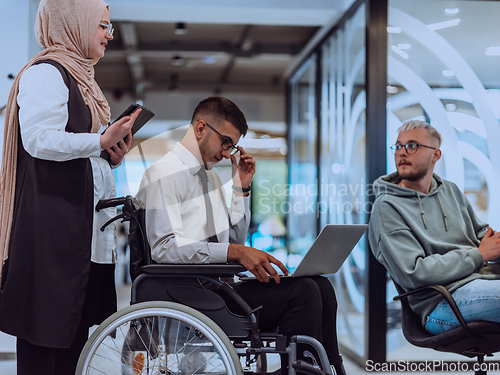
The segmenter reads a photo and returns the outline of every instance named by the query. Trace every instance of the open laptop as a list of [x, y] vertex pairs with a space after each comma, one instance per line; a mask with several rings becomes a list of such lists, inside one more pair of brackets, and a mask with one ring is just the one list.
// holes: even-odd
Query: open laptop
[[[323, 228], [306, 254], [294, 272], [294, 273], [287, 276], [281, 275], [281, 277], [298, 277], [319, 275], [336, 273], [340, 268], [368, 227], [366, 224], [353, 224], [351, 225], [327, 225]], [[240, 278], [242, 281], [246, 280], [255, 279], [255, 276], [251, 275]]]

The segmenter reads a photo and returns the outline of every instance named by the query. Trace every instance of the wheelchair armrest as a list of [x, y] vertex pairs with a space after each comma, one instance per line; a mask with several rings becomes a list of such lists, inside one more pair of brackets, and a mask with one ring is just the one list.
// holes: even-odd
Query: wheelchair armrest
[[159, 274], [182, 275], [201, 275], [225, 277], [232, 276], [237, 273], [246, 271], [245, 267], [237, 263], [215, 264], [149, 264], [141, 267], [142, 272], [149, 274]]
[[392, 299], [395, 300], [400, 300], [407, 297], [411, 295], [425, 290], [432, 289], [438, 292], [446, 301], [449, 305], [456, 317], [465, 333], [470, 337], [476, 338], [480, 336], [471, 330], [467, 325], [456, 303], [451, 294], [444, 286], [440, 285], [430, 285], [422, 287], [403, 293], [401, 293], [397, 296]]
[[224, 282], [217, 282], [214, 278], [221, 277], [233, 277], [235, 274], [246, 271], [245, 267], [238, 263], [212, 264], [174, 264], [156, 263], [142, 266], [141, 270], [143, 274], [142, 277], [153, 274], [160, 275], [173, 276], [177, 275], [182, 276], [189, 276], [205, 278], [219, 286], [227, 295], [235, 301], [248, 317], [251, 325], [251, 334], [250, 339], [253, 347], [262, 347], [262, 342], [259, 336], [258, 322], [257, 313], [260, 308], [252, 309], [234, 289], [228, 284]]

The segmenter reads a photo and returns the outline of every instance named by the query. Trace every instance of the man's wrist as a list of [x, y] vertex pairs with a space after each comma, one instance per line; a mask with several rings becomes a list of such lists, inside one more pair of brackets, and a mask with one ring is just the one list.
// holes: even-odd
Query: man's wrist
[[239, 259], [237, 252], [238, 254], [237, 244], [230, 244], [228, 245], [227, 256], [227, 262], [238, 261]]
[[251, 185], [250, 185], [246, 188], [233, 185], [232, 188], [234, 191], [242, 193], [247, 193], [251, 191]]

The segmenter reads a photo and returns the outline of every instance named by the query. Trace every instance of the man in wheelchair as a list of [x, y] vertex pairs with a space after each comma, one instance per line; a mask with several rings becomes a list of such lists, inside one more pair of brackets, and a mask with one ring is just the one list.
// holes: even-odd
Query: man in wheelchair
[[[377, 195], [369, 225], [369, 242], [374, 255], [385, 267], [394, 281], [407, 291], [435, 284], [443, 285], [453, 296], [466, 322], [481, 320], [500, 322], [500, 264], [490, 262], [500, 257], [500, 233], [496, 233], [487, 225], [477, 219], [469, 202], [457, 186], [433, 173], [435, 164], [441, 158], [441, 135], [427, 122], [413, 120], [405, 123], [398, 129], [399, 133], [396, 144], [391, 147], [394, 152], [397, 172], [378, 178], [373, 185]], [[437, 293], [430, 288], [410, 296], [408, 300], [412, 309], [420, 316], [427, 331], [436, 335], [460, 326], [448, 303]]]
[[[319, 340], [324, 346], [330, 363], [338, 374], [344, 374], [336, 336], [336, 319], [337, 303], [335, 293], [329, 280], [321, 276], [302, 278], [281, 278], [272, 264], [276, 265], [284, 274], [288, 273], [286, 267], [270, 254], [244, 245], [250, 221], [249, 198], [251, 183], [255, 170], [255, 160], [241, 147], [237, 146], [240, 137], [245, 135], [248, 128], [245, 117], [236, 105], [228, 99], [220, 97], [210, 97], [200, 102], [194, 111], [189, 129], [181, 142], [176, 144], [173, 150], [148, 168], [143, 177], [137, 198], [145, 204], [146, 232], [153, 260], [158, 263], [193, 264], [238, 262], [255, 276], [257, 280], [229, 283], [253, 310], [261, 306], [258, 316], [258, 324], [261, 331], [272, 331], [278, 328], [280, 333], [288, 337], [295, 335], [307, 335]], [[227, 207], [225, 194], [220, 177], [212, 170], [213, 166], [224, 159], [230, 159], [233, 173], [233, 191], [230, 207]], [[206, 287], [223, 294], [215, 285], [206, 285]], [[234, 156], [239, 152], [239, 162]]]

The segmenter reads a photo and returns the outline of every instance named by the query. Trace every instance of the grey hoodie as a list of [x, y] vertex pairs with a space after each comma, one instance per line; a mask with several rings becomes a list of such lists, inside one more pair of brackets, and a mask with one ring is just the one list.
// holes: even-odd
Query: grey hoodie
[[[423, 286], [438, 284], [444, 285], [451, 293], [460, 287], [475, 279], [500, 279], [500, 265], [485, 263], [478, 249], [480, 241], [486, 232], [487, 225], [477, 219], [469, 202], [456, 185], [434, 174], [429, 193], [425, 194], [397, 185], [401, 180], [397, 172], [378, 178], [373, 185], [377, 197], [373, 208], [369, 225], [369, 241], [372, 252], [380, 263], [384, 265], [391, 277], [407, 291]], [[442, 299], [435, 291], [418, 293], [410, 297], [409, 301], [412, 308], [421, 317], [424, 325], [427, 317]]]

